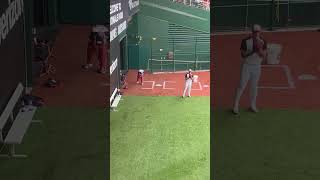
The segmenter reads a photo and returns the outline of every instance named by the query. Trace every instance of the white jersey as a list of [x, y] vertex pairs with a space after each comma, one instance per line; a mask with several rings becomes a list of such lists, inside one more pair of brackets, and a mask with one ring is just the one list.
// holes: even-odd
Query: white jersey
[[[262, 56], [261, 58], [257, 52], [254, 53], [246, 57], [243, 57], [245, 63], [247, 64], [256, 65], [260, 65], [262, 62], [263, 60]], [[254, 50], [253, 39], [252, 37], [248, 37], [248, 38], [242, 40], [241, 46], [241, 50], [243, 50], [247, 52], [245, 53], [249, 53], [253, 51]], [[266, 41], [263, 39], [261, 38], [257, 40], [260, 40], [263, 44], [263, 49], [266, 49]]]

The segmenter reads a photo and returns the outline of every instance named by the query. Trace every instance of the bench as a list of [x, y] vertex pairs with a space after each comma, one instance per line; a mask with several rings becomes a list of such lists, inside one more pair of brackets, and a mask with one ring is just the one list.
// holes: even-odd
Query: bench
[[121, 96], [118, 92], [117, 94], [118, 90], [119, 89], [115, 89], [113, 93], [110, 98], [110, 106], [112, 111], [116, 111], [115, 109], [118, 105], [121, 99], [122, 95]]
[[121, 95], [117, 95], [112, 104], [111, 105], [112, 110], [116, 110], [115, 109], [118, 105], [120, 101], [122, 96]]
[[[24, 89], [23, 84], [19, 83], [3, 112], [0, 117], [0, 143], [2, 143], [2, 148], [1, 146], [0, 153], [1, 153], [5, 146], [9, 146], [9, 150], [7, 154], [0, 154], [0, 157], [17, 158], [26, 158], [26, 155], [19, 155], [15, 153], [15, 145], [21, 144], [24, 136], [29, 126], [33, 122], [41, 122], [39, 121], [32, 121], [35, 113], [37, 109], [35, 106], [29, 105], [23, 106], [22, 108], [18, 107], [19, 109], [16, 116], [14, 116], [14, 111], [24, 93], [23, 94]], [[7, 134], [4, 134], [4, 129], [7, 123], [10, 123], [11, 125]]]

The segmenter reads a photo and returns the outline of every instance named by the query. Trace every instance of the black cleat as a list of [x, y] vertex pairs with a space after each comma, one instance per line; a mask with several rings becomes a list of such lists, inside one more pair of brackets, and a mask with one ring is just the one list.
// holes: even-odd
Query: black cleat
[[235, 115], [239, 115], [239, 110], [234, 110], [233, 108], [232, 113]]
[[251, 108], [253, 107], [249, 108], [249, 111], [254, 113], [258, 113], [260, 111], [256, 108]]

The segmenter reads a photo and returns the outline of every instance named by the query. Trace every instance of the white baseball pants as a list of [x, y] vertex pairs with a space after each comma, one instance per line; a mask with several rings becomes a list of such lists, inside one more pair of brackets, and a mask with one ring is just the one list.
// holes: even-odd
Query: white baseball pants
[[185, 88], [183, 93], [183, 97], [185, 97], [186, 92], [188, 91], [188, 96], [192, 96], [190, 95], [191, 93], [192, 85], [192, 81], [193, 80], [189, 79], [185, 81]]
[[240, 81], [239, 87], [237, 88], [234, 103], [234, 109], [237, 110], [239, 109], [239, 105], [240, 99], [242, 94], [245, 89], [248, 82], [250, 79], [250, 100], [251, 106], [252, 108], [256, 108], [256, 101], [258, 93], [258, 83], [260, 78], [261, 70], [261, 65], [252, 65], [244, 63], [241, 68]]

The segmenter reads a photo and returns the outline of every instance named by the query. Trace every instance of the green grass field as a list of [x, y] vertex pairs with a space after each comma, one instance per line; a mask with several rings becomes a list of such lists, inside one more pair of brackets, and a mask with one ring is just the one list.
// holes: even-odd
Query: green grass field
[[216, 180], [315, 180], [320, 179], [320, 112], [316, 112], [295, 110], [263, 110], [257, 114], [243, 111], [239, 116], [235, 116], [224, 110], [219, 109], [214, 111], [214, 124], [213, 135], [214, 133], [213, 164], [214, 176]]
[[111, 152], [110, 159], [112, 180], [135, 180], [158, 180], [162, 179], [171, 180], [210, 180], [210, 123], [209, 119], [210, 115], [210, 97], [195, 97], [183, 99], [180, 97], [149, 97], [125, 96], [119, 105], [118, 112], [111, 112], [111, 143]]
[[42, 108], [37, 111], [35, 119], [43, 120], [43, 124], [31, 124], [24, 139], [23, 144], [16, 147], [17, 153], [23, 153], [29, 156], [27, 159], [0, 159], [0, 179], [3, 180], [99, 180], [106, 179], [106, 139], [107, 135], [106, 126], [107, 126], [106, 119], [107, 114], [105, 109], [82, 108], [71, 108]]
[[[209, 161], [210, 157], [209, 146], [210, 139], [209, 128], [209, 97], [195, 97], [183, 99], [178, 97], [143, 97], [125, 96], [119, 105], [118, 112], [111, 112], [111, 180], [156, 180], [160, 179], [173, 180], [204, 180], [209, 179]], [[240, 116], [235, 116], [222, 109], [214, 110], [213, 125], [214, 145], [212, 150], [214, 178], [220, 180], [320, 180], [320, 129], [320, 112], [293, 110], [280, 110], [264, 109], [258, 114], [242, 111]], [[102, 117], [106, 117], [106, 109], [70, 108], [40, 108], [37, 113], [35, 119], [43, 120], [43, 124], [32, 124], [25, 137], [22, 145], [17, 146], [17, 153], [24, 153], [28, 155], [28, 159], [0, 159], [0, 179], [11, 180], [98, 180], [105, 179], [106, 173], [106, 122]]]

